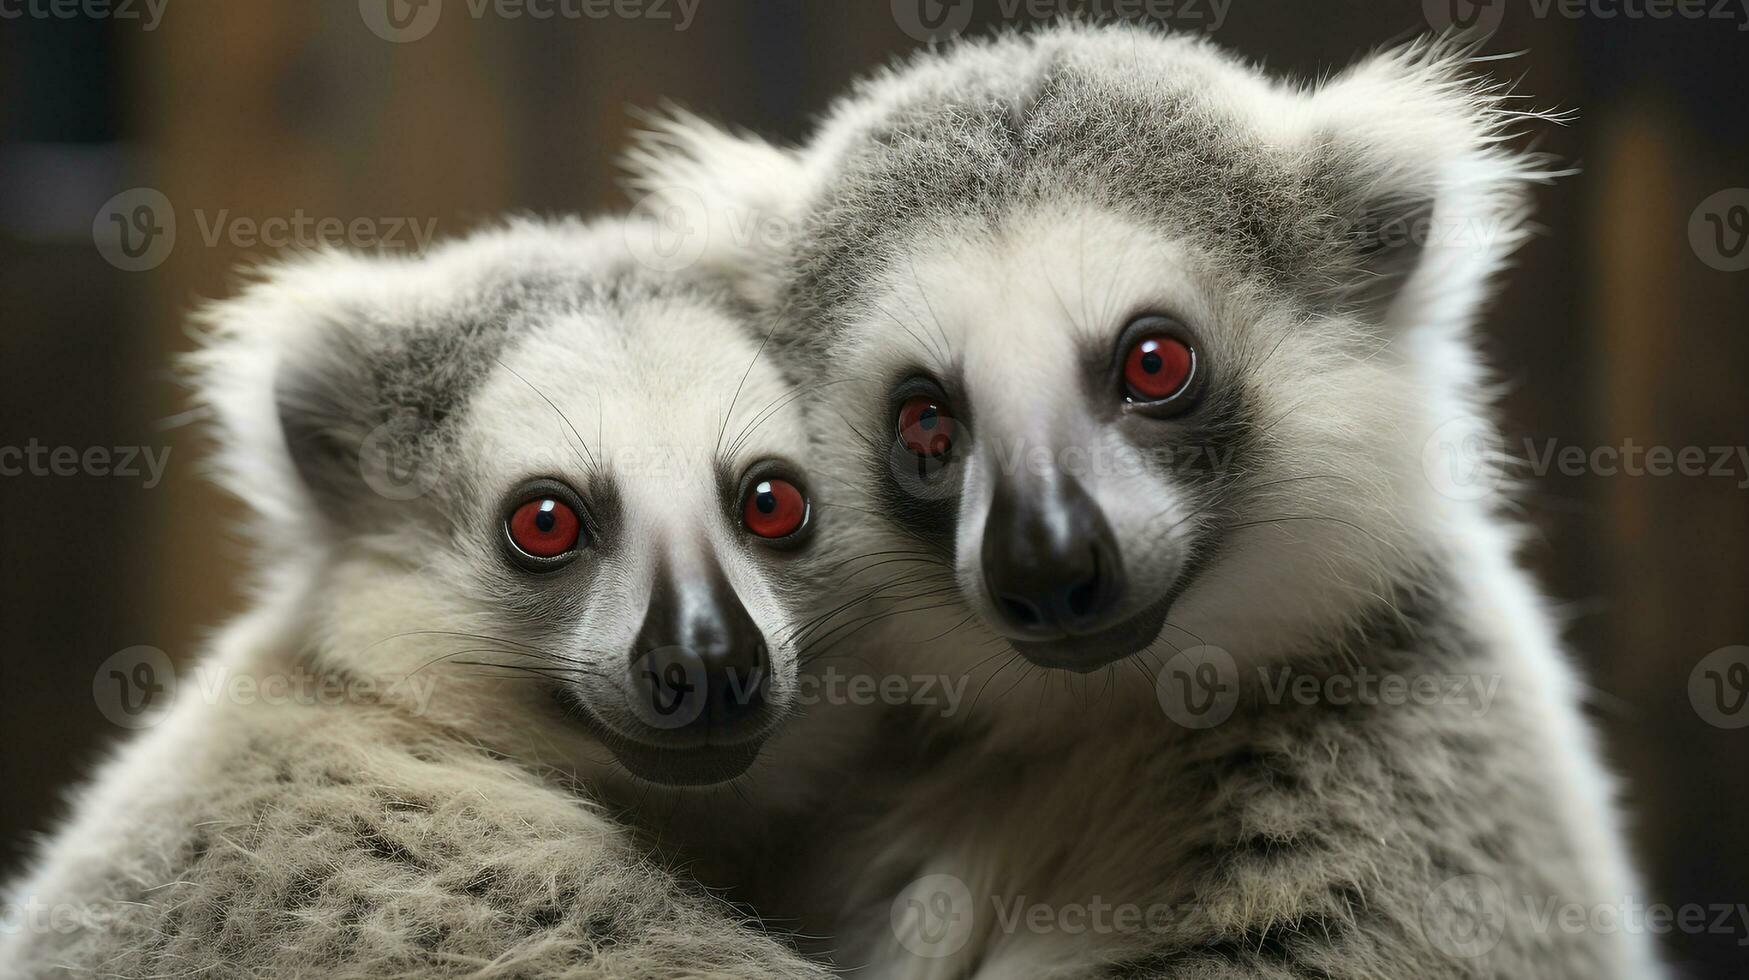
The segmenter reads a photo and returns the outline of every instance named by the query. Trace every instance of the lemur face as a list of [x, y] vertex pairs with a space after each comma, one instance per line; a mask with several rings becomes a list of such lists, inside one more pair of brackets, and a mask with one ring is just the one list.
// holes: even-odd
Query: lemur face
[[995, 227], [934, 242], [872, 280], [868, 309], [881, 311], [886, 323], [854, 322], [850, 329], [876, 339], [853, 357], [879, 380], [862, 405], [868, 429], [886, 434], [864, 464], [888, 520], [951, 555], [962, 596], [978, 617], [1036, 664], [1085, 672], [1145, 650], [1161, 636], [1172, 608], [1220, 548], [1237, 496], [1287, 469], [1266, 457], [1251, 437], [1264, 407], [1250, 389], [1257, 334], [1272, 336], [1269, 323], [1239, 329], [1195, 273], [1194, 256], [1146, 226], [1097, 209], [1045, 209], [1007, 216]]
[[1280, 83], [1208, 43], [1135, 28], [1070, 25], [927, 53], [856, 88], [802, 150], [786, 151], [679, 116], [658, 129], [629, 158], [641, 188], [672, 202], [702, 201], [712, 226], [772, 212], [792, 234], [757, 258], [706, 251], [705, 260], [740, 270], [746, 294], [785, 316], [776, 344], [791, 361], [832, 380], [830, 417], [846, 418], [834, 467], [863, 475], [888, 534], [867, 549], [927, 546], [949, 566], [965, 612], [1037, 664], [1083, 671], [1204, 642], [1264, 658], [1303, 638], [1331, 635], [1424, 560], [1415, 526], [1447, 511], [1422, 469], [1432, 433], [1476, 403], [1475, 359], [1459, 347], [1489, 278], [1521, 237], [1523, 183], [1539, 178], [1536, 160], [1501, 149], [1511, 119], [1499, 92], [1463, 73], [1464, 52], [1435, 41], [1383, 53], [1315, 87]]
[[[662, 784], [711, 784], [743, 773], [795, 699], [797, 666], [788, 638], [809, 595], [809, 556], [818, 521], [813, 483], [804, 467], [806, 436], [791, 391], [722, 294], [643, 272], [626, 257], [609, 227], [521, 226], [457, 243], [413, 263], [329, 257], [288, 269], [218, 313], [238, 336], [271, 336], [274, 409], [297, 475], [316, 507], [301, 535], [321, 540], [333, 634], [314, 656], [330, 668], [393, 680], [421, 673], [436, 679], [435, 714], [490, 744], [526, 747], [548, 760], [585, 767], [604, 745], [631, 774]], [[243, 356], [222, 343], [213, 357]]]
[[796, 660], [783, 646], [801, 596], [780, 581], [798, 578], [815, 522], [799, 411], [782, 411], [792, 389], [756, 354], [759, 343], [715, 305], [680, 295], [626, 296], [617, 302], [552, 313], [499, 356], [503, 366], [484, 378], [456, 453], [477, 462], [467, 519], [476, 547], [470, 569], [477, 594], [502, 596], [502, 626], [532, 648], [548, 651], [556, 698], [634, 773], [657, 782], [717, 781], [749, 766], [795, 691]]
[[1311, 594], [1298, 579], [1315, 579], [1373, 542], [1346, 540], [1349, 525], [1387, 529], [1394, 519], [1380, 498], [1410, 472], [1374, 456], [1392, 438], [1377, 427], [1406, 384], [1353, 324], [1319, 323], [1291, 298], [1274, 297], [1222, 271], [1220, 259], [1150, 223], [1089, 203], [1058, 202], [1010, 211], [975, 233], [969, 220], [866, 279], [864, 299], [845, 311], [846, 340], [829, 354], [872, 379], [833, 399], [857, 398], [855, 428], [881, 436], [859, 444], [860, 468], [885, 519], [904, 536], [931, 546], [949, 562], [968, 610], [1034, 664], [1086, 673], [1142, 652], [1195, 645], [1200, 637], [1232, 637], [1216, 620], [1270, 617], [1272, 610], [1231, 608], [1232, 594], [1270, 593], [1286, 606]]

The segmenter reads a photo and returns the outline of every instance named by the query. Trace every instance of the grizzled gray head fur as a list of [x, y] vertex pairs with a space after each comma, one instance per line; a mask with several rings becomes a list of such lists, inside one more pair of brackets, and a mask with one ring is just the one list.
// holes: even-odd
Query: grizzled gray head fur
[[[1523, 237], [1527, 183], [1547, 178], [1542, 159], [1508, 149], [1517, 113], [1502, 89], [1469, 74], [1467, 50], [1436, 40], [1382, 52], [1317, 85], [1278, 81], [1207, 42], [1143, 28], [1066, 25], [927, 52], [856, 87], [801, 149], [780, 148], [679, 115], [655, 127], [628, 159], [638, 188], [706, 233], [699, 261], [735, 277], [744, 295], [782, 319], [775, 343], [792, 365], [837, 383], [822, 394], [841, 426], [817, 457], [857, 476], [882, 520], [866, 529], [868, 549], [915, 548], [964, 601], [942, 619], [972, 656], [987, 657], [969, 631], [987, 627], [1037, 663], [1086, 671], [1134, 654], [1157, 658], [1199, 642], [1262, 658], [1371, 614], [1413, 584], [1446, 533], [1463, 533], [1490, 508], [1490, 494], [1460, 500], [1429, 475], [1449, 425], [1483, 414], [1482, 371], [1465, 338], [1494, 274]], [[894, 589], [887, 596], [918, 609], [940, 603]]]

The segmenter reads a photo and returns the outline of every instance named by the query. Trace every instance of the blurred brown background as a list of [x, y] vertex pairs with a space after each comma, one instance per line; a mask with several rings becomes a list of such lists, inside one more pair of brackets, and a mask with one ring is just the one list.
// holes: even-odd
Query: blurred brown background
[[[235, 266], [346, 223], [339, 241], [412, 246], [427, 223], [449, 236], [506, 211], [581, 212], [618, 204], [613, 159], [634, 121], [627, 109], [670, 99], [778, 138], [793, 139], [851, 77], [917, 46], [918, 9], [952, 18], [961, 8], [931, 0], [630, 1], [618, 8], [582, 0], [425, 0], [248, 0], [134, 0], [130, 9], [72, 0], [0, 0], [0, 446], [170, 448], [164, 477], [0, 475], [0, 860], [7, 868], [60, 810], [61, 792], [124, 733], [94, 707], [94, 670], [115, 651], [146, 643], [185, 660], [239, 602], [231, 506], [201, 481], [198, 438], [169, 370], [190, 304], [227, 292]], [[1542, 144], [1584, 171], [1540, 193], [1543, 235], [1526, 249], [1486, 329], [1487, 354], [1507, 383], [1508, 447], [1607, 446], [1740, 447], [1749, 444], [1749, 273], [1723, 270], [1749, 264], [1749, 191], [1708, 198], [1749, 184], [1749, 9], [1684, 6], [1710, 16], [1602, 16], [1628, 7], [1602, 0], [1581, 13], [1534, 3], [1205, 0], [1107, 2], [1101, 10], [1163, 13], [1275, 68], [1310, 78], [1455, 13], [1499, 24], [1487, 50], [1524, 56], [1486, 66], [1545, 105], [1579, 110], [1575, 124], [1543, 133]], [[1651, 902], [1749, 903], [1749, 732], [1690, 700], [1690, 675], [1712, 650], [1749, 642], [1749, 465], [1740, 456], [1727, 476], [1536, 475], [1524, 507], [1535, 532], [1527, 553], [1568, 616], [1612, 760], [1624, 771]], [[162, 192], [179, 225], [169, 255], [117, 256], [113, 196], [142, 186]], [[1749, 932], [1734, 930], [1670, 937], [1670, 954], [1696, 978], [1749, 976]], [[973, 31], [1025, 20], [1012, 0], [963, 0]], [[124, 225], [139, 217], [137, 192], [120, 211]]]

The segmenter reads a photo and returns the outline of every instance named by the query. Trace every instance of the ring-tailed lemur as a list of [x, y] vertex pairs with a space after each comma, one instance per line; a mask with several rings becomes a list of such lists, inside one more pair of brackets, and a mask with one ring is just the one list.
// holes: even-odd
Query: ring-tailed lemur
[[821, 466], [856, 475], [885, 523], [858, 547], [931, 562], [963, 600], [912, 633], [860, 654], [902, 668], [914, 654], [974, 675], [971, 718], [917, 721], [907, 768], [898, 743], [865, 825], [833, 840], [858, 885], [809, 924], [860, 977], [1456, 978], [1644, 980], [1659, 974], [1645, 930], [1616, 914], [1641, 900], [1619, 839], [1614, 801], [1548, 611], [1512, 557], [1518, 535], [1481, 473], [1446, 473], [1439, 445], [1489, 414], [1484, 374], [1468, 333], [1493, 277], [1525, 234], [1526, 184], [1547, 177], [1543, 160], [1508, 148], [1517, 113], [1504, 90], [1467, 74], [1466, 51], [1440, 40], [1383, 52], [1315, 86], [1279, 83], [1208, 43], [1141, 29], [1067, 25], [925, 53], [856, 87], [801, 150], [788, 150], [679, 116], [652, 132], [630, 159], [636, 186], [718, 228], [756, 212], [788, 231], [761, 253], [706, 250], [703, 260], [739, 277], [747, 297], [787, 317], [773, 342], [797, 369], [836, 383], [821, 396], [843, 424], [816, 454]]
[[[701, 889], [671, 876], [608, 807], [616, 797], [653, 804], [665, 784], [702, 784], [740, 774], [797, 697], [797, 657], [788, 638], [814, 593], [805, 433], [787, 385], [724, 290], [645, 268], [620, 223], [514, 223], [411, 259], [324, 254], [275, 266], [239, 296], [206, 311], [211, 340], [195, 360], [202, 399], [219, 423], [222, 480], [250, 506], [263, 578], [252, 610], [220, 635], [162, 722], [109, 763], [25, 878], [10, 889], [0, 977], [222, 976], [341, 978], [432, 977], [818, 977], [824, 972]], [[785, 775], [753, 772], [738, 790], [702, 798], [724, 838], [758, 832], [751, 803], [779, 808], [795, 797]], [[832, 741], [814, 733], [784, 757], [823, 757]]]

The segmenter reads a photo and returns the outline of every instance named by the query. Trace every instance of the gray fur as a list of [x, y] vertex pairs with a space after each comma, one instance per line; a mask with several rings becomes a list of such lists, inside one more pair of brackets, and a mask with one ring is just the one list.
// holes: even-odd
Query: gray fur
[[[799, 459], [807, 447], [798, 412], [780, 410], [793, 390], [758, 356], [758, 334], [720, 286], [641, 267], [628, 248], [629, 224], [563, 222], [492, 229], [410, 261], [327, 254], [278, 265], [203, 316], [210, 333], [194, 364], [200, 395], [220, 433], [219, 477], [251, 505], [260, 571], [251, 607], [181, 673], [177, 705], [102, 770], [5, 900], [21, 925], [0, 937], [0, 977], [601, 978], [817, 978], [825, 972], [663, 859], [687, 839], [686, 814], [729, 842], [757, 840], [757, 818], [805, 806], [810, 773], [838, 750], [832, 733], [798, 727], [798, 747], [744, 777], [738, 793], [660, 789], [629, 777], [569, 711], [574, 703], [625, 711], [614, 678], [626, 674], [656, 556], [710, 553], [771, 642], [770, 700], [782, 712], [794, 701], [800, 660], [785, 639], [809, 607], [819, 569], [806, 551], [768, 554], [744, 532], [721, 479], [769, 457]], [[536, 477], [566, 480], [599, 520], [599, 541], [570, 567], [536, 578], [503, 555], [502, 524], [517, 487]], [[407, 483], [372, 482], [371, 458], [384, 441], [414, 464]], [[742, 855], [725, 845], [715, 853], [729, 867]], [[638, 451], [669, 450], [661, 468]]]
[[[1207, 43], [1135, 28], [1067, 25], [927, 52], [856, 87], [800, 149], [776, 148], [681, 116], [658, 127], [630, 157], [635, 186], [664, 200], [702, 199], [711, 228], [759, 212], [792, 233], [766, 250], [706, 252], [702, 261], [739, 276], [743, 293], [785, 317], [776, 340], [797, 371], [829, 379], [819, 465], [864, 475], [868, 507], [886, 519], [863, 529], [857, 550], [915, 555], [905, 574], [870, 583], [895, 628], [861, 637], [852, 656], [901, 672], [920, 664], [967, 673], [980, 693], [967, 716], [895, 718], [886, 763], [838, 813], [845, 825], [812, 870], [829, 883], [855, 872], [859, 886], [839, 903], [802, 889], [805, 923], [850, 975], [940, 980], [1061, 977], [1354, 980], [1475, 977], [1646, 980], [1661, 973], [1643, 928], [1563, 928], [1538, 918], [1551, 906], [1597, 909], [1644, 901], [1623, 853], [1611, 786], [1577, 706], [1579, 689], [1532, 583], [1512, 561], [1518, 535], [1497, 492], [1442, 497], [1427, 459], [1444, 423], [1493, 414], [1469, 333], [1495, 275], [1524, 236], [1528, 184], [1549, 177], [1544, 159], [1509, 148], [1519, 113], [1501, 89], [1470, 75], [1462, 47], [1434, 40], [1380, 53], [1316, 86], [1277, 82]], [[1138, 603], [1171, 594], [1172, 617], [1152, 648], [1082, 679], [1005, 658], [978, 567], [977, 541], [1004, 453], [1043, 447], [1056, 467], [1067, 449], [1227, 448], [1230, 461], [1208, 473], [1147, 467], [1082, 476], [1116, 527]], [[1194, 416], [1160, 423], [1120, 412], [1115, 389], [1088, 384], [1088, 357], [1104, 366], [1126, 321], [1145, 310], [1170, 314], [1195, 329], [1216, 389]], [[964, 457], [928, 484], [892, 480], [894, 385], [921, 371], [939, 381], [963, 426]], [[1499, 692], [1486, 711], [1448, 702], [1363, 705], [1269, 695], [1271, 670], [1324, 680], [1359, 674], [1492, 679]], [[1163, 710], [1179, 651], [1208, 644], [1230, 657], [1239, 694], [1231, 718], [1203, 731]], [[963, 884], [972, 905], [953, 909], [970, 935], [932, 955], [909, 944], [900, 919], [930, 905], [909, 890], [939, 874]], [[1003, 923], [1008, 902], [1084, 910], [1100, 903], [1164, 909], [1150, 927], [1081, 932]], [[1496, 942], [1468, 948], [1463, 905], [1478, 882]]]

